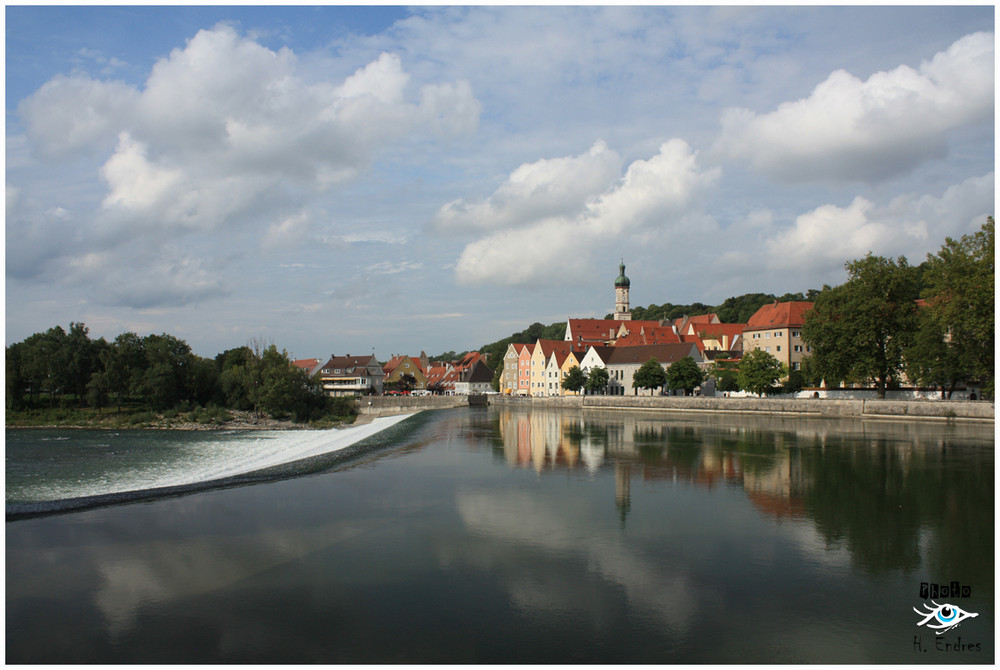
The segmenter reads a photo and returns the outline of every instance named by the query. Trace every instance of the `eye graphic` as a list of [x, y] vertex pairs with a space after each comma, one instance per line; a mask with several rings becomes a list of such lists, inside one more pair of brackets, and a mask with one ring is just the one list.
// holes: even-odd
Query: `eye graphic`
[[954, 605], [946, 603], [940, 605], [932, 600], [933, 608], [925, 603], [923, 605], [928, 611], [922, 612], [913, 607], [913, 611], [925, 618], [916, 625], [921, 626], [925, 625], [929, 628], [935, 630], [938, 635], [957, 626], [966, 619], [977, 617], [977, 613], [968, 612]]

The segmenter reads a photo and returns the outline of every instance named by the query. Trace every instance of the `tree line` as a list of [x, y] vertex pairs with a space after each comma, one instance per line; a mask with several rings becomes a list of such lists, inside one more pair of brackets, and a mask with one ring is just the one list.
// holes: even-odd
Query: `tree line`
[[292, 365], [287, 353], [258, 340], [224, 352], [212, 359], [195, 356], [187, 342], [167, 334], [141, 336], [131, 332], [123, 333], [110, 342], [103, 338], [91, 339], [85, 323], [71, 323], [68, 332], [58, 325], [6, 347], [6, 401], [9, 412], [41, 407], [91, 407], [99, 411], [113, 407], [119, 414], [124, 406], [140, 406], [150, 411], [211, 406], [253, 412], [255, 417], [290, 418], [300, 423], [349, 416], [353, 410], [341, 400], [326, 396], [318, 381]]
[[994, 261], [994, 219], [990, 216], [978, 231], [956, 240], [948, 237], [940, 250], [918, 266], [911, 266], [903, 255], [896, 259], [872, 255], [845, 263], [849, 280], [836, 287], [825, 286], [815, 299], [813, 309], [806, 313], [802, 336], [813, 352], [804, 362], [803, 373], [808, 381], [836, 387], [843, 381], [873, 384], [881, 398], [887, 389], [897, 385], [904, 374], [914, 384], [938, 388], [948, 398], [960, 382], [978, 382], [985, 396], [994, 397], [995, 354]]

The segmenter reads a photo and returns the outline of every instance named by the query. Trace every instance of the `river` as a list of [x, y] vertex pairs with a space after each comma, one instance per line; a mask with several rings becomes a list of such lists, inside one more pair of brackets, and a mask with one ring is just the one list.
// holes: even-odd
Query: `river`
[[[156, 431], [7, 431], [7, 663], [992, 663], [994, 659], [994, 438], [992, 425], [643, 413], [517, 408], [446, 409], [408, 417], [331, 454], [322, 445], [336, 436], [212, 435]], [[253, 460], [267, 440], [310, 446], [306, 458]], [[90, 504], [64, 506], [65, 498], [84, 495]], [[173, 479], [149, 477], [153, 462]], [[929, 622], [919, 613], [944, 606]], [[939, 619], [957, 625], [938, 634]], [[240, 462], [267, 466], [249, 472]]]

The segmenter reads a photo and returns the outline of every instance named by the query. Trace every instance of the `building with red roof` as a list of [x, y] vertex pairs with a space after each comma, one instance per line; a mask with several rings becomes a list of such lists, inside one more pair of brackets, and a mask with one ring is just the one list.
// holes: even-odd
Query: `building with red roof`
[[802, 341], [801, 334], [805, 315], [813, 306], [813, 302], [799, 301], [779, 302], [775, 301], [760, 308], [748, 321], [742, 335], [744, 355], [755, 349], [761, 349], [769, 353], [791, 370], [800, 370], [803, 358], [812, 350]]

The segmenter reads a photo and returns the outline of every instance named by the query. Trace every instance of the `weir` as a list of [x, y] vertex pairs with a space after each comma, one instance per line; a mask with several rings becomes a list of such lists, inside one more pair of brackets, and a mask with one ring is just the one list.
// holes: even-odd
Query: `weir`
[[[99, 438], [107, 444], [95, 444], [86, 457], [86, 473], [73, 468], [61, 476], [55, 473], [43, 484], [12, 482], [8, 476], [6, 515], [8, 519], [170, 495], [265, 478], [287, 466], [289, 475], [294, 473], [295, 464], [338, 454], [348, 455], [351, 447], [411, 417], [411, 413], [376, 418], [369, 422], [343, 429], [278, 431], [229, 431], [193, 441], [186, 431], [135, 431], [80, 434], [80, 440]], [[138, 446], [139, 442], [157, 440], [153, 445]]]

